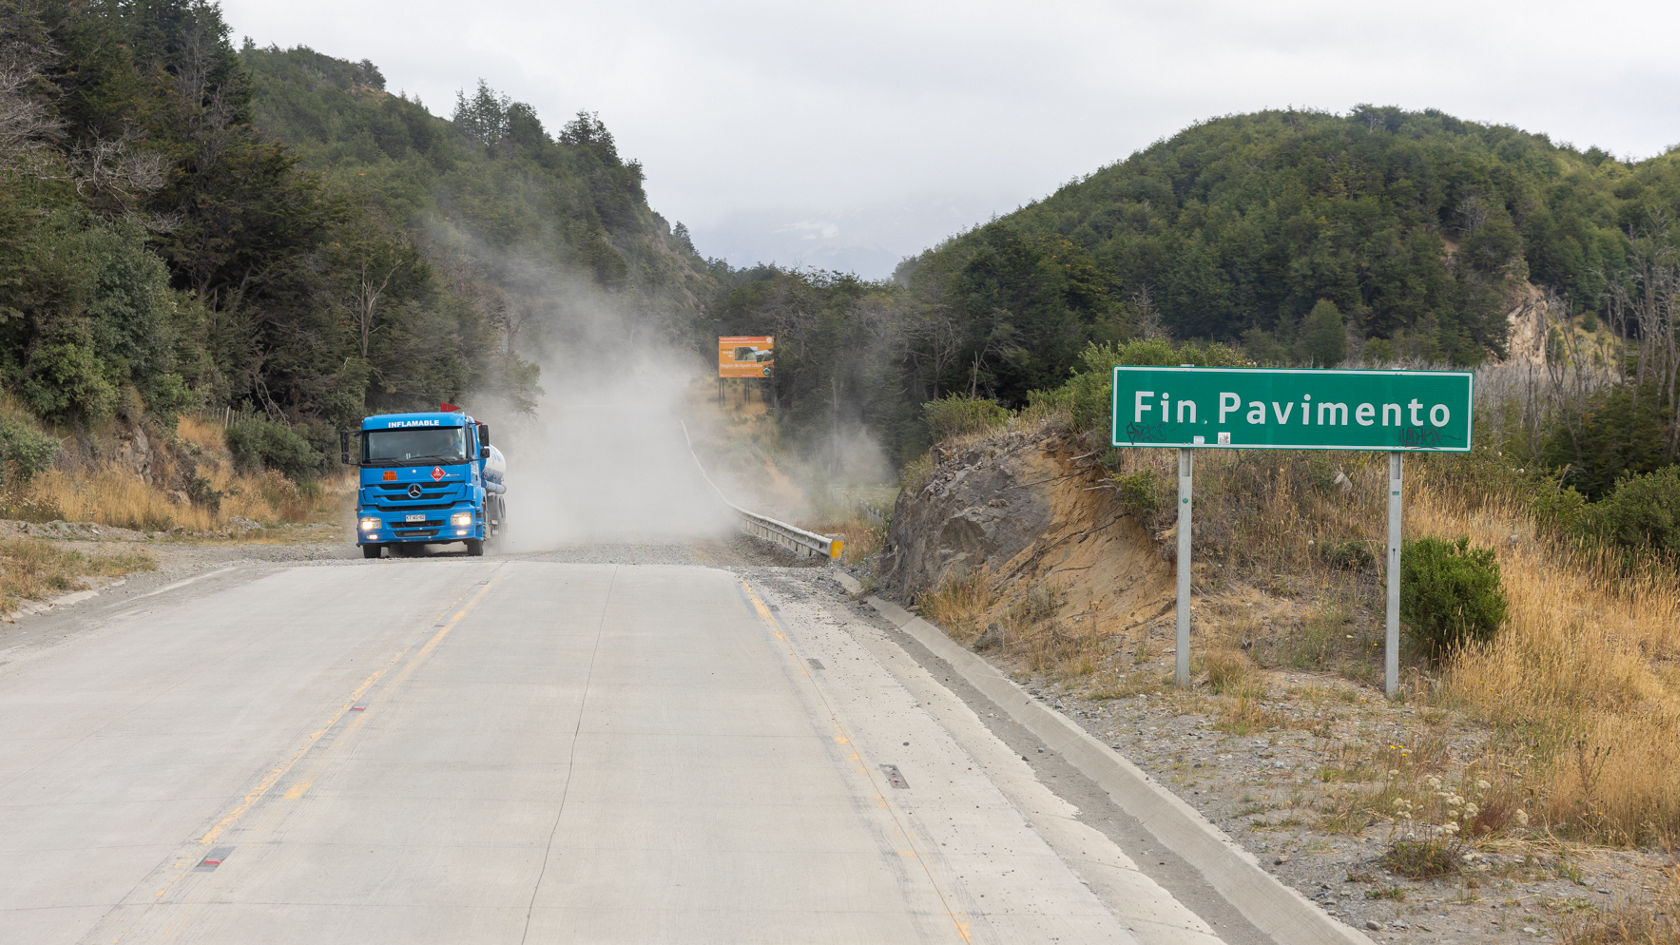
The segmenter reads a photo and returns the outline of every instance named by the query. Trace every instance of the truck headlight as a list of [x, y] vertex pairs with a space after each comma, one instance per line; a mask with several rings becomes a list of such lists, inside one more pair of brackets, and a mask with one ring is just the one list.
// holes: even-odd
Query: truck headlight
[[455, 513], [451, 517], [451, 525], [458, 527], [468, 527], [472, 525], [473, 516], [471, 512]]
[[359, 526], [362, 531], [376, 531], [380, 526], [380, 519], [370, 517], [360, 519]]

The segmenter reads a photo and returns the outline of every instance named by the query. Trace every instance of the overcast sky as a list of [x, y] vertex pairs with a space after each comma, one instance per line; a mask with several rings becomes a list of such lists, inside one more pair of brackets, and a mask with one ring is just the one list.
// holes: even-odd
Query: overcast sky
[[1585, 2], [1257, 0], [1102, 2], [1079, 0], [863, 0], [803, 4], [786, 0], [475, 0], [221, 0], [234, 39], [375, 62], [391, 90], [419, 98], [432, 112], [448, 117], [456, 93], [483, 78], [497, 91], [534, 106], [552, 134], [580, 109], [599, 113], [625, 157], [642, 161], [650, 204], [670, 221], [688, 224], [700, 253], [742, 266], [761, 261], [886, 277], [899, 260], [1210, 117], [1289, 106], [1344, 113], [1359, 103], [1438, 109], [1468, 120], [1509, 125], [1638, 160], [1680, 142], [1680, 3], [1642, 0], [1596, 8]]

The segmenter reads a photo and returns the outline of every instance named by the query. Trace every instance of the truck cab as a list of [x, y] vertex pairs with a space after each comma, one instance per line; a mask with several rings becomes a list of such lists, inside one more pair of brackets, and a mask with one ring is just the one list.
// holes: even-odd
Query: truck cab
[[357, 505], [357, 542], [366, 558], [378, 558], [385, 548], [407, 553], [418, 552], [426, 544], [463, 542], [468, 555], [479, 556], [500, 525], [500, 468], [487, 475], [494, 451], [489, 444], [489, 427], [458, 411], [375, 415], [365, 418], [357, 435], [360, 444], [353, 457], [348, 430], [340, 437], [344, 463], [359, 466]]

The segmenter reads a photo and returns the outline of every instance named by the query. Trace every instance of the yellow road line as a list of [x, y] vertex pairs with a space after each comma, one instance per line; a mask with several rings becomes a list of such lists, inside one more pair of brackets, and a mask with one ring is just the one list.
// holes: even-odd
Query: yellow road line
[[[231, 812], [202, 836], [198, 841], [201, 846], [208, 846], [245, 816], [348, 712], [360, 702], [361, 698], [407, 655], [411, 647], [396, 654], [389, 663], [366, 678], [322, 727], [310, 734], [302, 745], [285, 761], [270, 771]], [[493, 575], [418, 651], [392, 684], [400, 684], [442, 641], [490, 589], [496, 579]]]
[[[880, 784], [859, 753], [853, 752], [848, 755], [847, 760], [856, 764], [856, 769], [867, 781], [876, 793], [876, 807], [887, 811], [908, 849], [896, 851], [899, 856], [916, 860], [952, 922], [956, 932], [963, 942], [972, 942], [972, 927], [966, 916], [952, 909], [948, 898], [933, 875], [928, 859], [917, 852], [915, 842], [909, 830], [900, 818], [899, 812], [890, 805]], [[757, 594], [745, 578], [740, 578], [740, 583], [749, 602], [777, 639], [787, 645], [786, 652], [798, 662], [798, 654], [786, 637], [768, 606]], [[812, 686], [828, 711], [835, 728], [834, 741], [840, 745], [854, 745], [855, 740], [839, 721], [833, 706], [813, 678]]]
[[[360, 704], [365, 695], [412, 652], [412, 658], [390, 682], [392, 688], [400, 685], [449, 634], [484, 596], [500, 576], [494, 573], [464, 604], [460, 603], [466, 592], [456, 598], [444, 612], [459, 608], [418, 651], [412, 644], [396, 653], [385, 666], [366, 677], [322, 726], [307, 736], [304, 742], [283, 762], [268, 772], [234, 808], [198, 840], [199, 847], [207, 847], [247, 815], [349, 712]], [[196, 854], [175, 862], [171, 867], [176, 873], [153, 894], [155, 899], [162, 899], [195, 868], [202, 857]], [[283, 794], [286, 799], [299, 799], [312, 784], [314, 772], [310, 776], [299, 780]], [[362, 719], [357, 718], [345, 728], [346, 735], [360, 726]], [[111, 940], [118, 943], [133, 929], [124, 929]], [[173, 924], [184, 922], [185, 917], [177, 917]]]

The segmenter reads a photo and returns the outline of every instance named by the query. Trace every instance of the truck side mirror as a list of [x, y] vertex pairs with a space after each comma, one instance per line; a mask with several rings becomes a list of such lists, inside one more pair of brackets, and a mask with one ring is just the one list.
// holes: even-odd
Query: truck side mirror
[[340, 431], [341, 459], [342, 463], [347, 465], [351, 463], [349, 449], [349, 445], [350, 431], [341, 429]]
[[487, 423], [479, 422], [477, 426], [479, 440], [482, 448], [490, 446], [490, 429]]

